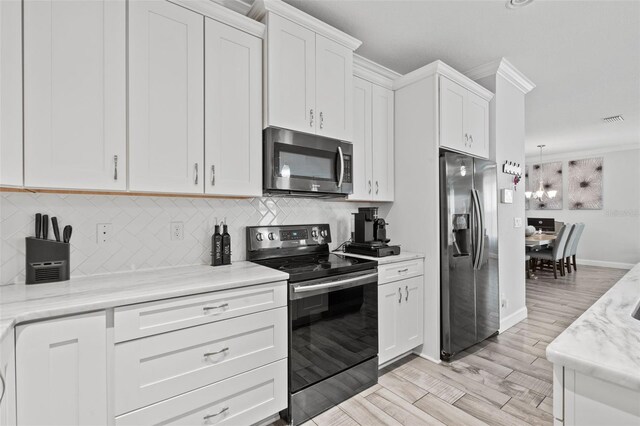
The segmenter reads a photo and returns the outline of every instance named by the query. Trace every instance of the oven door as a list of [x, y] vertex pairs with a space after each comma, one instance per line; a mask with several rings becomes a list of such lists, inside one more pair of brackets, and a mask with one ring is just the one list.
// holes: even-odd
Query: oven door
[[299, 283], [290, 284], [289, 312], [290, 320], [290, 364], [289, 389], [292, 394], [376, 356], [378, 349], [378, 322], [377, 273], [375, 269], [335, 277]]
[[312, 192], [328, 194], [351, 194], [353, 189], [352, 178], [352, 145], [338, 140], [276, 128], [269, 128], [265, 130], [264, 169], [265, 176], [264, 185], [266, 191], [291, 191]]

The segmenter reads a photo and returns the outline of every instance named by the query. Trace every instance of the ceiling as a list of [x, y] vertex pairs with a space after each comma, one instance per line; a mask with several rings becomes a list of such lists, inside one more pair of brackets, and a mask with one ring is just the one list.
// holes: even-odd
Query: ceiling
[[[526, 96], [526, 154], [536, 154], [538, 144], [546, 144], [545, 154], [640, 145], [640, 1], [618, 1], [538, 0], [523, 9], [506, 9], [504, 0], [450, 0], [446, 1], [408, 0], [284, 0], [290, 4], [330, 24], [363, 41], [357, 53], [403, 74], [439, 59], [463, 72], [504, 57], [536, 84], [536, 88]], [[613, 124], [604, 124], [601, 118], [622, 113], [626, 121]]]

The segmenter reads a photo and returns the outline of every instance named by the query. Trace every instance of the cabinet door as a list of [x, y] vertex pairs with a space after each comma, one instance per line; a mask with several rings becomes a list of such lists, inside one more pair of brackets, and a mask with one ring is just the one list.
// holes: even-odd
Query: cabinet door
[[267, 90], [264, 95], [267, 105], [265, 109], [265, 127], [273, 126], [315, 134], [316, 128], [317, 114], [315, 110], [316, 81], [315, 49], [316, 37], [314, 32], [270, 12], [267, 19], [267, 30], [268, 50]]
[[382, 364], [394, 358], [402, 353], [403, 346], [399, 332], [401, 325], [399, 322], [399, 312], [401, 308], [402, 299], [403, 295], [399, 283], [391, 283], [378, 287], [379, 343], [379, 363]]
[[424, 275], [403, 280], [396, 283], [400, 288], [402, 293], [402, 300], [400, 312], [400, 339], [402, 343], [402, 348], [401, 352], [406, 352], [422, 344], [423, 342], [423, 312], [424, 300], [423, 302]]
[[174, 4], [164, 1], [133, 1], [128, 3], [130, 8], [129, 23], [129, 69], [130, 75], [129, 98], [130, 121], [129, 151], [130, 189], [134, 191], [151, 191], [185, 193], [204, 193], [204, 187], [204, 47], [204, 17]]
[[349, 197], [350, 200], [372, 200], [373, 183], [372, 170], [373, 162], [372, 158], [371, 123], [371, 106], [372, 84], [358, 77], [353, 77], [353, 94], [353, 160], [352, 165], [353, 193]]
[[482, 157], [488, 158], [489, 154], [489, 103], [479, 96], [468, 91], [465, 112], [465, 131], [469, 136], [469, 149], [472, 154]]
[[[0, 382], [0, 426], [12, 426], [16, 425], [16, 389], [14, 332], [12, 329], [0, 343], [0, 378], [2, 379]], [[3, 5], [0, 2], [0, 7]]]
[[377, 201], [393, 201], [394, 197], [394, 98], [393, 91], [373, 84], [372, 99], [372, 136], [373, 158], [373, 178], [374, 184], [373, 195], [373, 199]]
[[104, 190], [126, 190], [126, 4], [124, 0], [108, 0], [88, 1], [24, 0], [24, 147], [25, 185], [32, 187], [70, 188]]
[[247, 196], [262, 196], [262, 127], [261, 119], [262, 83], [262, 40], [246, 33], [210, 19], [205, 19], [205, 112], [205, 157], [206, 173], [205, 192], [209, 194]]
[[22, 7], [21, 1], [0, 1], [0, 139], [0, 185], [23, 186], [23, 156], [22, 119]]
[[323, 136], [352, 142], [353, 134], [352, 128], [353, 112], [353, 52], [349, 49], [316, 33], [316, 107], [318, 115], [316, 127], [316, 133]]
[[[464, 152], [468, 152], [467, 142], [465, 140], [465, 128], [464, 113], [468, 90], [444, 77], [440, 76], [440, 146], [450, 148]], [[468, 141], [468, 134], [466, 136]]]
[[103, 311], [89, 314], [68, 317], [18, 326], [16, 331], [17, 414], [18, 423], [22, 425], [74, 425], [107, 424], [106, 345], [106, 316]]

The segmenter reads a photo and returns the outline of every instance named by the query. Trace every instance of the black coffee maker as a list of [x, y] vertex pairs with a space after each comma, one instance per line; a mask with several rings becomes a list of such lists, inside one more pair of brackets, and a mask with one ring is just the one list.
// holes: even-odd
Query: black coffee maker
[[345, 251], [350, 253], [361, 254], [377, 257], [392, 255], [400, 254], [400, 247], [387, 245], [391, 241], [387, 236], [386, 223], [383, 218], [378, 217], [378, 207], [361, 207], [354, 215], [354, 231], [353, 242], [346, 247]]

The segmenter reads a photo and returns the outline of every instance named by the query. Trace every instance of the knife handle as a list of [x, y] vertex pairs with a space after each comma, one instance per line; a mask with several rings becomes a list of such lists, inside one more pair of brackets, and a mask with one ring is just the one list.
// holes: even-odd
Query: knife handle
[[52, 217], [51, 219], [53, 232], [56, 240], [58, 242], [60, 242], [60, 235], [59, 228], [58, 224], [57, 217]]
[[47, 215], [43, 215], [42, 218], [42, 238], [44, 239], [48, 239], [48, 228], [49, 216]]
[[35, 218], [35, 238], [39, 239], [41, 238], [42, 224], [42, 217], [41, 213], [36, 213]]

